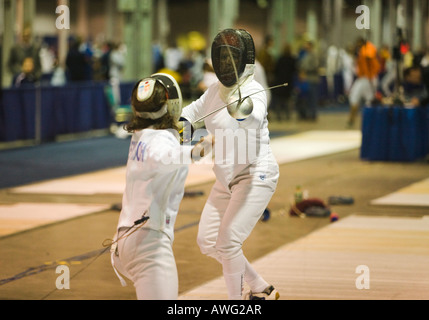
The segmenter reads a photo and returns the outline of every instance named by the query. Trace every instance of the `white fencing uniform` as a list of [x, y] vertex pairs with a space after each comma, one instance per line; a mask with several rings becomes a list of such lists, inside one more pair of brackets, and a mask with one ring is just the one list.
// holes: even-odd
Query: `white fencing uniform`
[[[279, 175], [279, 167], [270, 149], [267, 115], [267, 103], [265, 91], [251, 96], [254, 106], [252, 114], [242, 121], [238, 121], [230, 116], [226, 108], [204, 119], [206, 128], [215, 138], [215, 147], [214, 172], [216, 176], [216, 180], [203, 211], [199, 226], [197, 241], [203, 254], [207, 254], [222, 263], [224, 276], [228, 290], [229, 299], [241, 299], [243, 277], [253, 292], [262, 292], [268, 285], [253, 269], [244, 256], [242, 250], [242, 244], [250, 234], [266, 208], [276, 188]], [[196, 120], [225, 104], [235, 92], [236, 86], [229, 88], [224, 87], [220, 82], [215, 82], [199, 99], [183, 109], [182, 116], [192, 123]], [[247, 65], [242, 79], [247, 79], [240, 89], [243, 97], [263, 89], [261, 85], [253, 80], [253, 65]], [[229, 144], [222, 141], [230, 138], [235, 136], [235, 144]]]
[[120, 239], [124, 232], [134, 225], [135, 221], [142, 218], [145, 213], [149, 219], [143, 227], [118, 242], [117, 251], [112, 253], [112, 262], [116, 270], [134, 282], [138, 299], [165, 300], [177, 299], [178, 293], [178, 279], [176, 266], [172, 248], [174, 237], [174, 226], [179, 207], [184, 194], [184, 186], [188, 171], [188, 166], [191, 162], [191, 147], [182, 147], [173, 133], [168, 130], [162, 130], [144, 129], [133, 134], [128, 158], [126, 178], [126, 186], [123, 198], [122, 209], [117, 227], [118, 231], [117, 239]]

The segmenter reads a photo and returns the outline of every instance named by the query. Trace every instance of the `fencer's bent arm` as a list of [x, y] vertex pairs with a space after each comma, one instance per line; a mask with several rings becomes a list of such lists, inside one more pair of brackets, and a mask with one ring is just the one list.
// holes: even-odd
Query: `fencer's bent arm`
[[[266, 92], [272, 90], [282, 87], [288, 86], [288, 83], [284, 83], [279, 85], [273, 86], [265, 89], [258, 83], [259, 88], [253, 87], [250, 93], [243, 97], [244, 104], [246, 103], [246, 99], [251, 99], [251, 108], [246, 112], [244, 108], [242, 113], [245, 115], [244, 119], [237, 118], [240, 127], [250, 129], [258, 129], [264, 121], [267, 114], [268, 104]], [[233, 114], [232, 117], [236, 118]], [[250, 115], [248, 112], [250, 110]]]
[[192, 162], [191, 154], [192, 150], [192, 146], [181, 146], [172, 133], [168, 133], [169, 136], [163, 133], [158, 135], [156, 143], [150, 144], [145, 151], [145, 164], [150, 172], [167, 173], [178, 169], [181, 167], [191, 164]]
[[245, 102], [244, 100], [262, 92], [267, 92], [265, 91], [276, 89], [282, 87], [288, 86], [288, 82], [283, 84], [271, 87], [266, 89], [262, 89], [254, 92], [248, 95], [247, 95], [241, 99], [237, 99], [216, 109], [205, 115], [197, 119], [195, 122], [198, 122], [203, 120], [209, 116], [231, 106], [235, 105], [236, 104], [241, 102], [239, 101], [244, 101], [245, 104]]
[[244, 120], [238, 121], [239, 126], [246, 129], [258, 129], [261, 125], [266, 116], [267, 108], [267, 100], [265, 92], [260, 92], [248, 98], [253, 100], [253, 110], [251, 114]]

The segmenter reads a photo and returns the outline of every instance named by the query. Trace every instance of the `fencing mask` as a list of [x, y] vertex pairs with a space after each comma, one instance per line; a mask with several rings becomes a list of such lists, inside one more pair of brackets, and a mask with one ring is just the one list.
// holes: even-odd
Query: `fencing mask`
[[252, 36], [247, 31], [239, 29], [225, 29], [216, 36], [212, 44], [211, 53], [214, 70], [220, 82], [226, 87], [230, 87], [237, 84], [239, 78], [242, 76], [247, 64], [255, 64], [255, 48]]
[[137, 92], [137, 99], [141, 102], [145, 101], [151, 98], [153, 94], [156, 82], [160, 84], [165, 88], [167, 99], [167, 101], [165, 105], [161, 107], [161, 109], [155, 112], [136, 112], [136, 115], [142, 118], [147, 119], [159, 119], [168, 113], [178, 120], [180, 117], [182, 110], [182, 104], [183, 102], [182, 97], [181, 90], [177, 82], [171, 75], [163, 73], [157, 73], [148, 78], [141, 80], [138, 85]]

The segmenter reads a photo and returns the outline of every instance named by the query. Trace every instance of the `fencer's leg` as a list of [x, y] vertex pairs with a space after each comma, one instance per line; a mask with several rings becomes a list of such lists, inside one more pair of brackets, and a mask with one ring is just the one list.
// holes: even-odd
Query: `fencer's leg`
[[359, 111], [359, 106], [357, 105], [351, 105], [350, 108], [349, 118], [348, 122], [348, 126], [351, 127], [354, 125]]
[[240, 300], [242, 299], [244, 284], [244, 279], [246, 267], [246, 260], [243, 254], [229, 260], [223, 259], [222, 262], [223, 270], [223, 274], [225, 282], [228, 292], [228, 300]]
[[350, 110], [349, 115], [349, 119], [347, 125], [349, 128], [354, 126], [356, 119], [357, 119], [362, 99], [364, 99], [368, 92], [371, 93], [372, 89], [369, 81], [365, 78], [358, 78], [353, 84], [349, 96]]
[[209, 201], [207, 201], [204, 208], [200, 219], [197, 238], [197, 243], [199, 247], [202, 254], [209, 256], [217, 260], [222, 263], [221, 259], [217, 251], [216, 246], [217, 234], [221, 219], [217, 211], [216, 206]]
[[223, 259], [223, 274], [228, 291], [230, 300], [238, 300], [242, 299], [243, 294], [244, 282], [248, 284], [252, 292], [261, 292], [266, 289], [269, 285], [256, 271], [251, 265], [243, 254], [242, 254], [228, 261]]
[[232, 196], [227, 209], [221, 222], [216, 248], [222, 258], [223, 272], [230, 299], [236, 299], [242, 296], [242, 281], [248, 271], [246, 278], [254, 288], [255, 291], [261, 287], [265, 286], [266, 283], [249, 264], [242, 251], [242, 245], [249, 235], [259, 220], [273, 193], [273, 189], [263, 184], [256, 185], [251, 183], [248, 184], [244, 183], [233, 187]]
[[218, 234], [221, 221], [230, 199], [230, 193], [218, 182], [216, 182], [211, 191], [202, 213], [199, 224], [197, 240], [197, 243], [202, 253], [211, 257], [222, 263], [222, 260], [216, 248], [216, 243], [218, 238]]
[[256, 271], [245, 257], [244, 256], [245, 262], [245, 276], [244, 278], [245, 282], [249, 285], [251, 291], [254, 292], [261, 292], [270, 285], [256, 272]]
[[129, 236], [119, 242], [119, 254], [125, 270], [134, 284], [138, 300], [176, 300], [178, 297], [178, 274], [174, 256], [170, 240], [167, 235], [162, 232], [151, 230], [141, 229]]
[[[172, 260], [171, 259], [171, 264], [165, 266], [168, 268], [163, 268], [160, 266], [158, 266], [156, 271], [147, 271], [147, 275], [143, 276], [137, 280], [134, 284], [136, 290], [137, 300], [178, 300], [178, 277], [177, 268], [172, 266]], [[149, 272], [156, 275], [149, 275]]]

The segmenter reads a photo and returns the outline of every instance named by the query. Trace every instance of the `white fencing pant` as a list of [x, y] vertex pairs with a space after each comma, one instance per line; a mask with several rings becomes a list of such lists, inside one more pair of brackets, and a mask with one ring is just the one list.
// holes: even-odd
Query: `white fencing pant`
[[276, 188], [278, 177], [278, 173], [271, 178], [262, 180], [249, 176], [237, 179], [228, 191], [220, 182], [216, 182], [212, 189], [202, 214], [199, 226], [197, 241], [202, 253], [217, 259], [222, 264], [225, 282], [228, 290], [229, 300], [242, 299], [243, 279], [247, 282], [253, 292], [261, 292], [269, 285], [252, 267], [245, 257], [242, 251], [242, 244], [250, 234], [266, 208]]
[[[118, 271], [132, 281], [135, 287], [138, 300], [176, 300], [178, 297], [178, 274], [170, 238], [163, 232], [142, 228], [118, 242], [118, 250], [119, 256], [114, 257], [115, 266]], [[118, 238], [122, 237], [120, 232]]]
[[371, 80], [367, 78], [357, 78], [353, 84], [350, 90], [349, 97], [349, 101], [352, 106], [360, 105], [362, 101], [366, 104], [369, 105], [375, 97], [377, 85], [377, 79]]

